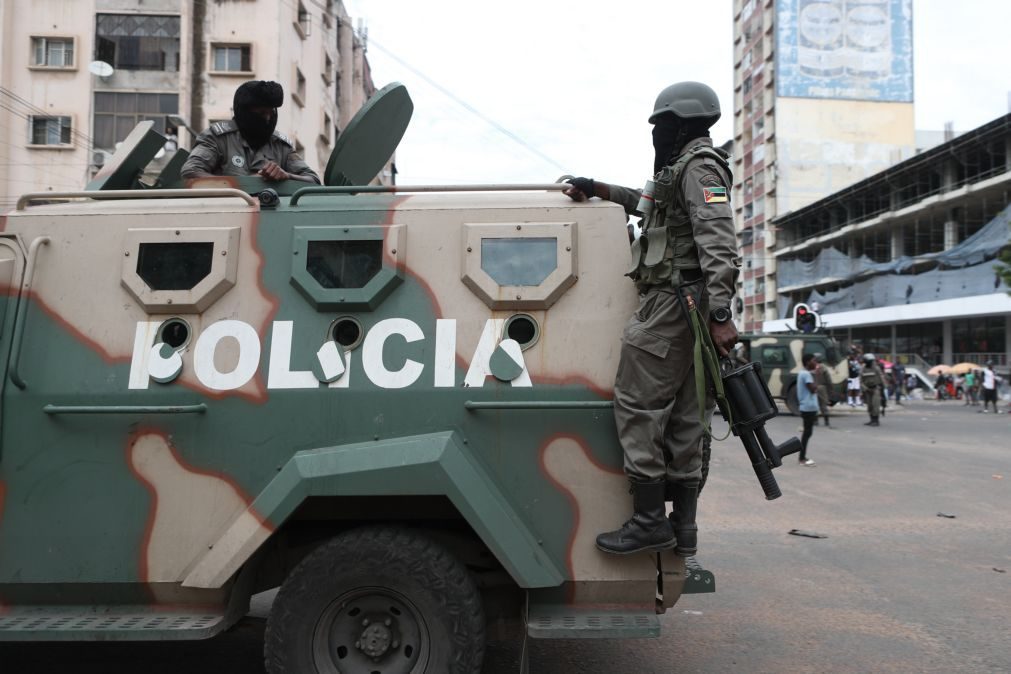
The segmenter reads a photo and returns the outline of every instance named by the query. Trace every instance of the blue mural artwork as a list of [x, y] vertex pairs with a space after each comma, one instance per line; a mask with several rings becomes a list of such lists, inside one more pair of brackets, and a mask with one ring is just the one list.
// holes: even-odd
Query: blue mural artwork
[[776, 0], [777, 64], [776, 69], [777, 95], [785, 97], [845, 99], [896, 102], [913, 102], [912, 0]]

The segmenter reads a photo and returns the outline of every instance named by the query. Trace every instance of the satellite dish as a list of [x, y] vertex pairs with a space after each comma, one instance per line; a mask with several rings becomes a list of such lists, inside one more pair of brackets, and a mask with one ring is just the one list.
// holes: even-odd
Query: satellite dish
[[102, 61], [94, 61], [89, 64], [88, 69], [92, 74], [105, 78], [111, 76], [114, 72], [114, 68], [109, 63]]
[[407, 129], [413, 113], [413, 104], [404, 85], [394, 82], [381, 89], [359, 110], [338, 139], [330, 156], [324, 175], [324, 185], [367, 185], [379, 172], [395, 151]]

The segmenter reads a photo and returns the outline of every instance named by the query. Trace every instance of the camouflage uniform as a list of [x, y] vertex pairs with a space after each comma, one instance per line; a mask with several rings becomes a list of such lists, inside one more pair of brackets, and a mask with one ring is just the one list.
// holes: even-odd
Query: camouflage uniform
[[882, 392], [884, 381], [884, 376], [879, 366], [875, 363], [868, 363], [863, 366], [860, 376], [862, 394], [867, 406], [869, 415], [873, 421], [876, 421], [881, 412]]
[[[630, 273], [640, 292], [640, 304], [625, 328], [615, 386], [615, 419], [625, 454], [625, 473], [635, 480], [697, 480], [701, 477], [703, 426], [700, 419], [692, 355], [693, 337], [688, 318], [678, 295], [678, 287], [695, 298], [704, 327], [708, 329], [710, 307], [730, 307], [740, 266], [729, 196], [732, 177], [727, 166], [711, 156], [713, 142], [706, 136], [689, 141], [670, 165], [657, 174], [657, 207], [653, 214], [664, 219], [654, 225], [673, 234], [666, 240], [650, 237], [651, 222], [644, 221], [645, 230], [638, 244], [647, 250], [634, 256], [635, 269]], [[628, 214], [635, 214], [641, 191], [611, 185], [610, 200], [622, 205]], [[661, 190], [663, 174], [689, 153], [694, 155], [688, 159], [678, 182], [672, 185], [668, 204]], [[650, 243], [664, 245], [662, 256], [654, 250], [655, 265], [648, 266]], [[713, 413], [713, 400], [704, 401], [707, 420]]]
[[241, 135], [233, 120], [213, 123], [210, 128], [198, 136], [194, 147], [182, 168], [181, 174], [184, 179], [196, 178], [203, 174], [231, 176], [245, 176], [254, 175], [269, 161], [273, 161], [288, 173], [310, 177], [319, 185], [320, 181], [318, 176], [294, 149], [293, 145], [287, 137], [275, 131], [269, 141], [261, 147], [254, 150]]

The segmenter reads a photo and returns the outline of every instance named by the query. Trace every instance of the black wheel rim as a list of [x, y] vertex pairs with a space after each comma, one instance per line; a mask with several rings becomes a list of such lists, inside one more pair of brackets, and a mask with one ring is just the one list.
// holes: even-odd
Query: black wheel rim
[[408, 597], [392, 589], [383, 587], [362, 587], [346, 592], [329, 604], [320, 617], [314, 630], [312, 646], [316, 671], [322, 674], [356, 674], [362, 672], [370, 674], [419, 674], [426, 671], [429, 658], [430, 632], [422, 614]]

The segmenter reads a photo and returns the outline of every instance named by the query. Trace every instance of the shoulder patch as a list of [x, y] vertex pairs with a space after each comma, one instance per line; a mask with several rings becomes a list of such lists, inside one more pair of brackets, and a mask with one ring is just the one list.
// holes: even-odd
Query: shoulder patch
[[283, 134], [276, 131], [273, 133], [273, 137], [279, 140], [290, 147], [290, 148], [294, 149], [294, 144], [288, 137]]
[[704, 186], [723, 187], [723, 183], [717, 175], [713, 173], [709, 173], [702, 176], [699, 180], [700, 184]]
[[704, 187], [703, 192], [704, 201], [706, 204], [717, 203], [724, 203], [728, 202], [728, 197], [726, 187], [719, 186], [721, 187]]
[[237, 131], [237, 127], [234, 122], [229, 120], [213, 123], [210, 128], [213, 134], [218, 136]]

